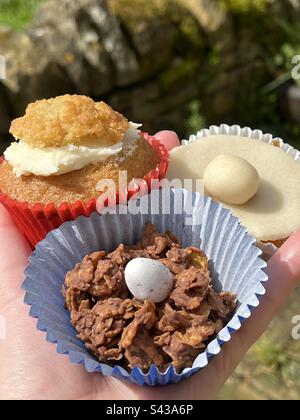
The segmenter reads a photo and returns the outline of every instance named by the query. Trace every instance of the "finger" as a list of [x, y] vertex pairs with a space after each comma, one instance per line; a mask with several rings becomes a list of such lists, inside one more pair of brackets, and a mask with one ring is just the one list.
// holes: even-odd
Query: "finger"
[[161, 141], [167, 149], [167, 150], [171, 151], [174, 148], [180, 146], [180, 141], [177, 134], [174, 131], [164, 130], [157, 133], [156, 132], [155, 138], [156, 138]]
[[31, 250], [29, 244], [14, 224], [10, 216], [1, 204], [0, 206], [0, 271], [1, 275], [0, 286], [0, 310], [14, 298], [22, 293], [21, 286], [24, 275], [24, 269], [27, 263]]
[[264, 331], [275, 316], [287, 302], [290, 295], [300, 281], [300, 231], [296, 232], [279, 250], [271, 259], [267, 268], [267, 273], [270, 279], [266, 284], [266, 295], [262, 297], [260, 305], [249, 320], [241, 330], [239, 334], [244, 348], [249, 348]]
[[251, 318], [245, 322], [239, 331], [233, 335], [231, 340], [228, 344], [224, 346], [222, 353], [211, 363], [211, 369], [217, 369], [221, 375], [221, 384], [224, 383], [234, 370], [250, 347], [255, 343], [264, 332], [274, 317], [282, 308], [287, 302], [291, 294], [300, 281], [300, 230], [287, 241], [271, 259], [267, 268], [267, 272], [269, 279], [265, 286], [266, 290], [266, 294], [261, 299], [260, 305], [254, 312]]

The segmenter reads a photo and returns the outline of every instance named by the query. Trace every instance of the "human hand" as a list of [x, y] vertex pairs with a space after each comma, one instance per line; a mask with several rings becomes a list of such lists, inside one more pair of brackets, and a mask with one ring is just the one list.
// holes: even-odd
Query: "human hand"
[[31, 250], [26, 241], [16, 228], [7, 212], [0, 205], [0, 315], [6, 320], [7, 336], [5, 340], [0, 340], [0, 399], [61, 399], [65, 400], [90, 399], [95, 400], [110, 399], [164, 399], [168, 400], [185, 399], [215, 399], [220, 389], [242, 359], [246, 352], [265, 330], [273, 318], [287, 301], [289, 296], [299, 282], [300, 274], [300, 231], [292, 236], [269, 262], [267, 270], [269, 277], [266, 294], [262, 299], [260, 305], [251, 317], [223, 348], [221, 353], [212, 360], [206, 368], [191, 378], [178, 384], [160, 388], [143, 388], [121, 382], [113, 378], [100, 375], [87, 373], [82, 366], [72, 366], [68, 360], [68, 356], [57, 355], [54, 345], [46, 342], [44, 334], [36, 330], [36, 321], [28, 316], [28, 308], [23, 302], [24, 294], [21, 288], [24, 272]]

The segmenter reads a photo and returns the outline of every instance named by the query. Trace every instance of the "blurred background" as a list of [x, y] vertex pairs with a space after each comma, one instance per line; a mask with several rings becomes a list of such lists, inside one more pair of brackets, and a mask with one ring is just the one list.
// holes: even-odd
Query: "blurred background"
[[[153, 133], [162, 129], [173, 129], [183, 138], [211, 124], [234, 123], [260, 129], [281, 137], [296, 147], [300, 147], [300, 44], [300, 0], [0, 0], [0, 54], [6, 60], [6, 78], [0, 81], [0, 153], [11, 141], [8, 132], [11, 119], [23, 114], [27, 104], [37, 99], [51, 97], [66, 93], [86, 94], [97, 100], [103, 99], [132, 120], [144, 123], [144, 130]], [[292, 317], [300, 313], [300, 291], [298, 290], [283, 313], [277, 318], [264, 336], [250, 352], [223, 389], [221, 399], [300, 399], [300, 341], [291, 339]]]

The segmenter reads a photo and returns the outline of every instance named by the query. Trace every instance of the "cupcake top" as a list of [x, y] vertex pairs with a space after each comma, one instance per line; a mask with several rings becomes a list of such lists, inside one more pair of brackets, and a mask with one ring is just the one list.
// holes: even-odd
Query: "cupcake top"
[[91, 141], [96, 141], [98, 145], [106, 146], [118, 143], [122, 138], [129, 127], [128, 120], [122, 115], [103, 102], [95, 102], [89, 97], [78, 95], [65, 95], [49, 99], [40, 100], [28, 105], [24, 116], [13, 121], [11, 125], [10, 132], [15, 138], [33, 147], [39, 148], [54, 147], [61, 147], [71, 144], [79, 146]]
[[178, 178], [182, 180], [191, 179], [199, 179], [203, 181], [206, 193], [223, 204], [233, 212], [248, 229], [251, 234], [261, 241], [274, 241], [286, 239], [296, 230], [300, 227], [300, 164], [278, 147], [256, 140], [238, 136], [222, 135], [210, 135], [206, 137], [177, 148], [173, 149], [170, 155], [170, 165], [167, 176], [170, 180]]
[[195, 247], [181, 248], [178, 240], [171, 232], [159, 233], [154, 225], [147, 224], [141, 239], [134, 247], [121, 244], [110, 254], [100, 251], [87, 256], [66, 276], [64, 293], [67, 306], [71, 314], [71, 321], [86, 346], [101, 362], [116, 363], [126, 368], [137, 366], [146, 371], [154, 364], [163, 372], [171, 362], [178, 372], [192, 365], [196, 357], [205, 350], [208, 344], [227, 323], [236, 307], [236, 296], [228, 292], [217, 293], [213, 288], [207, 258], [201, 250]]
[[28, 105], [24, 116], [13, 121], [10, 130], [11, 134], [19, 141], [11, 144], [4, 154], [5, 158], [11, 165], [16, 176], [27, 176], [31, 175], [47, 177], [53, 175], [61, 175], [104, 160], [111, 156], [118, 154], [122, 149], [124, 141], [134, 140], [139, 138], [140, 133], [138, 124], [131, 123], [122, 115], [103, 102], [95, 102], [89, 97], [77, 95], [65, 95], [54, 98], [41, 100]]

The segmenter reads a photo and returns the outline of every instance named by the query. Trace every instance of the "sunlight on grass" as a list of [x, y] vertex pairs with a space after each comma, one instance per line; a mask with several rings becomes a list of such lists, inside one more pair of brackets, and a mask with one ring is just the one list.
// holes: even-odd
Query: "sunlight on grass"
[[10, 27], [15, 30], [20, 30], [24, 28], [31, 22], [34, 15], [38, 7], [42, 2], [44, 0], [0, 0], [0, 25], [6, 25]]

